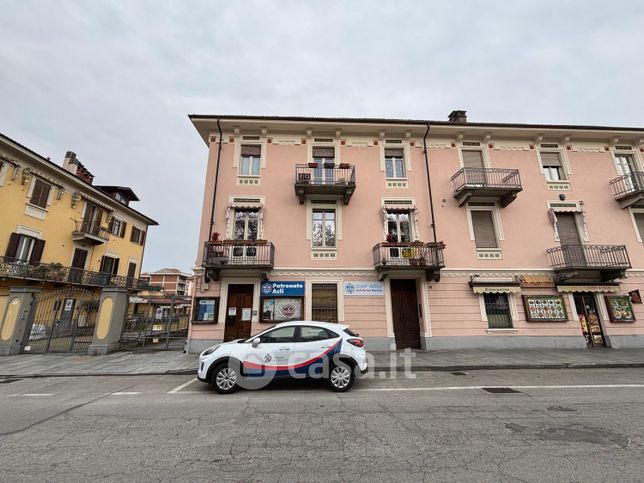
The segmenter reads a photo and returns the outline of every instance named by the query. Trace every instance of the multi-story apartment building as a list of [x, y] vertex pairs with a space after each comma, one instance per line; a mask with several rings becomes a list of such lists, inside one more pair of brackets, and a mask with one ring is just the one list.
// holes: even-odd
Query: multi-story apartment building
[[448, 121], [193, 115], [189, 117], [209, 149], [199, 241], [190, 350], [195, 352], [217, 341], [246, 337], [276, 322], [296, 318], [345, 322], [366, 338], [369, 349], [412, 348], [529, 347], [644, 346], [644, 311], [639, 294], [644, 282], [644, 128], [486, 123], [468, 122], [464, 111], [453, 111]]
[[0, 315], [11, 287], [39, 284], [44, 291], [67, 285], [82, 286], [93, 290], [108, 286], [120, 286], [137, 289], [148, 227], [157, 224], [154, 220], [134, 209], [129, 203], [139, 200], [130, 187], [94, 185], [92, 174], [86, 169], [73, 152], [67, 152], [62, 167], [6, 136], [0, 134], [0, 247], [4, 256], [0, 257]]
[[140, 274], [142, 277], [148, 279], [151, 286], [158, 287], [161, 289], [164, 295], [170, 295], [189, 296], [188, 283], [192, 276], [192, 275], [182, 272], [178, 269], [174, 268], [163, 268], [154, 272], [148, 272]]

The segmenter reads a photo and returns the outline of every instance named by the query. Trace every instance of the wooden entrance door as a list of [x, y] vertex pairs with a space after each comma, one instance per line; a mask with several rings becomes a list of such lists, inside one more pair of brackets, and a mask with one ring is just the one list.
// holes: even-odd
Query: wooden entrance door
[[251, 324], [253, 301], [253, 285], [244, 285], [232, 284], [228, 286], [228, 292], [225, 323], [224, 341], [228, 341], [236, 339], [247, 338], [251, 336]]
[[418, 305], [416, 291], [416, 284], [415, 280], [391, 280], [391, 297], [393, 317], [393, 322], [396, 345], [396, 349], [413, 348], [420, 348], [420, 328], [418, 310]]

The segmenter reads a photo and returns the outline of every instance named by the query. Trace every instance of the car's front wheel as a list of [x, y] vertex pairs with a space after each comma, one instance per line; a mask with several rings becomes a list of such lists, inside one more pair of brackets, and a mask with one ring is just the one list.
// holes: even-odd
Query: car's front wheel
[[238, 389], [240, 375], [238, 369], [228, 363], [222, 363], [213, 370], [211, 378], [211, 383], [215, 390], [221, 394], [226, 394], [231, 393]]
[[336, 392], [344, 392], [349, 390], [353, 384], [355, 379], [355, 375], [353, 369], [347, 364], [343, 362], [339, 362], [333, 366], [329, 374], [328, 383], [331, 389]]

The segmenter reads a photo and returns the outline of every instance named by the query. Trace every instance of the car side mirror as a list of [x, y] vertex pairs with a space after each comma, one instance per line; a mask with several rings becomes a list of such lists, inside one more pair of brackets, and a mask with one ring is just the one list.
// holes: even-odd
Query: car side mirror
[[258, 338], [256, 338], [252, 340], [251, 344], [253, 348], [256, 348], [260, 343], [260, 339]]

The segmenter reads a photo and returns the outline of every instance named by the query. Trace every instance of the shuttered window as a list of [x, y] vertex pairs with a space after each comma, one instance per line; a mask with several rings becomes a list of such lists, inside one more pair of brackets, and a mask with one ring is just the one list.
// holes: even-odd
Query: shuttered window
[[259, 157], [261, 154], [261, 145], [242, 145], [241, 148], [241, 155], [244, 156], [255, 156]]
[[478, 150], [462, 150], [463, 164], [465, 168], [484, 168], [483, 159], [483, 155], [482, 151]]
[[641, 240], [644, 241], [644, 213], [634, 213], [634, 216], [639, 234]]
[[471, 217], [476, 247], [477, 248], [498, 248], [498, 243], [495, 230], [495, 226], [493, 216], [493, 212], [485, 210], [483, 211], [475, 210], [477, 211], [471, 211]]
[[239, 174], [242, 176], [260, 176], [260, 170], [261, 145], [242, 145], [241, 153], [241, 157], [239, 169]]
[[560, 154], [556, 152], [541, 152], [540, 154], [543, 166], [561, 166], [562, 164]]
[[557, 229], [561, 246], [562, 245], [581, 245], [581, 242], [577, 225], [574, 213], [556, 213], [557, 221]]
[[35, 178], [32, 193], [30, 200], [30, 204], [43, 208], [47, 208], [47, 203], [51, 187], [52, 186], [38, 178]]
[[497, 329], [512, 328], [512, 321], [508, 298], [508, 294], [490, 294], [486, 293], [484, 296], [484, 302], [489, 329]]
[[399, 148], [385, 148], [385, 170], [386, 178], [405, 178], [405, 170], [403, 149]]
[[557, 152], [541, 152], [540, 155], [543, 169], [545, 176], [548, 181], [558, 181], [566, 179], [562, 166], [561, 155]]

